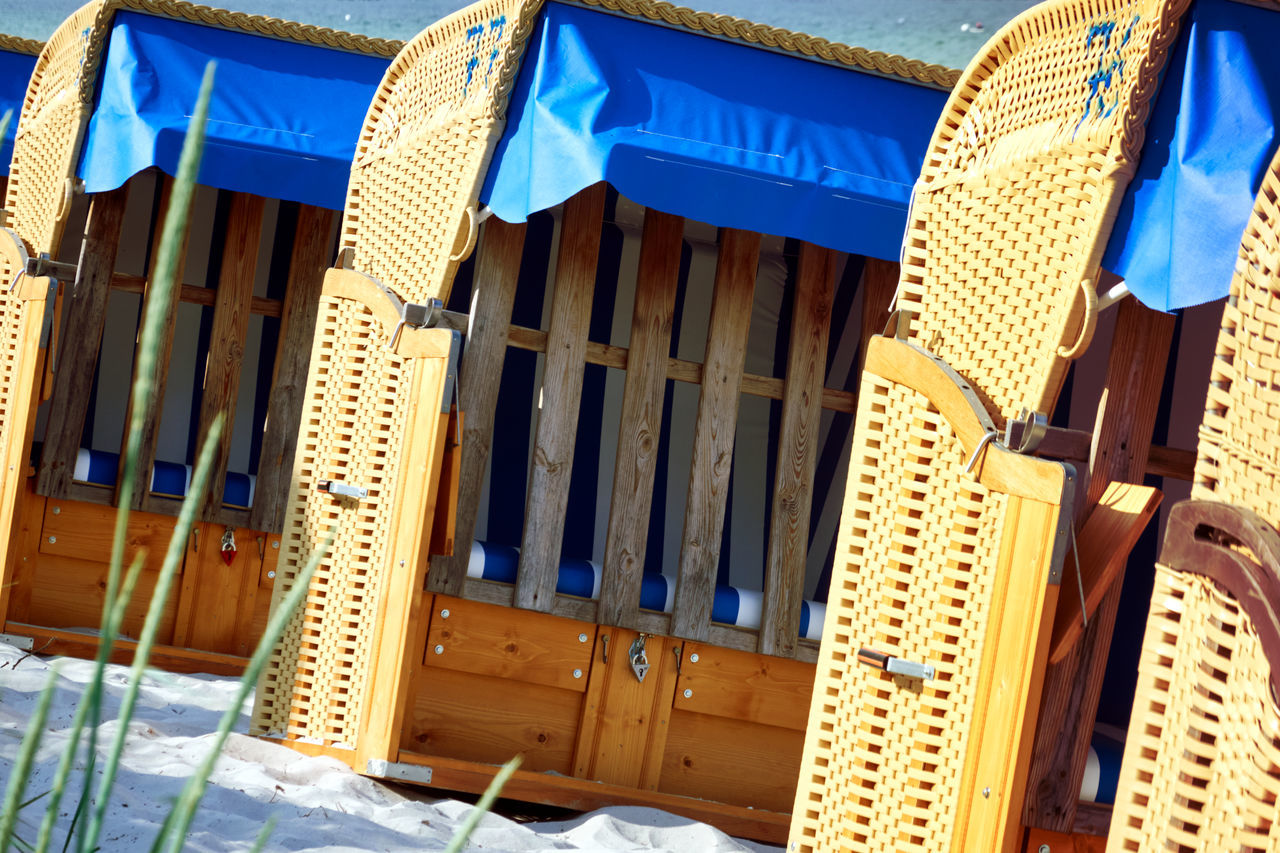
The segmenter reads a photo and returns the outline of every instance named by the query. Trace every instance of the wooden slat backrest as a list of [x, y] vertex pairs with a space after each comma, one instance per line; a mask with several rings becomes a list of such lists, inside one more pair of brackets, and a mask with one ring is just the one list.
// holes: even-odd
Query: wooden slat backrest
[[1057, 397], [1069, 360], [1081, 354], [1092, 335], [1096, 300], [1093, 288], [1114, 215], [1137, 162], [1149, 105], [1187, 0], [1050, 0], [1023, 13], [1003, 28], [968, 66], [938, 122], [917, 186], [905, 238], [898, 306], [916, 313], [912, 339], [940, 356], [975, 385], [999, 420], [1027, 409], [1048, 413]]

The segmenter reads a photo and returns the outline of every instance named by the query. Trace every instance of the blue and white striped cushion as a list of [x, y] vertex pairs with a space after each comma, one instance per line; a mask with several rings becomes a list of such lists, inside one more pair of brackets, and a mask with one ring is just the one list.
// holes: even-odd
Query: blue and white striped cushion
[[[81, 448], [78, 452], [73, 477], [76, 481], [105, 486], [115, 486], [120, 454]], [[181, 498], [185, 496], [190, 485], [192, 466], [156, 460], [153, 470], [149, 492], [164, 497]], [[247, 509], [252, 506], [256, 485], [256, 476], [228, 471], [225, 482], [223, 504], [232, 508]]]

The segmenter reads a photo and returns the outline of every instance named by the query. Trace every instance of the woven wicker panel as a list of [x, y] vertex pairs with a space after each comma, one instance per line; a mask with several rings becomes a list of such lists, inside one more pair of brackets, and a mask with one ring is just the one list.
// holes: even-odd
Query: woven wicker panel
[[1139, 676], [1107, 851], [1272, 851], [1280, 848], [1280, 712], [1269, 689], [1270, 670], [1257, 634], [1235, 600], [1206, 577], [1158, 565], [1139, 669]]
[[[22, 364], [23, 335], [32, 325], [36, 312], [43, 312], [44, 303], [28, 303], [18, 297], [18, 291], [11, 291], [9, 286], [18, 272], [8, 253], [0, 253], [0, 461], [8, 457], [10, 442], [23, 440], [31, 399], [18, 399], [25, 395], [19, 391], [23, 374], [30, 375], [36, 366]], [[0, 487], [17, 491], [26, 472], [0, 472]], [[5, 235], [0, 235], [0, 240], [6, 239]]]
[[1280, 156], [1271, 163], [1244, 234], [1214, 358], [1204, 418], [1201, 426], [1193, 497], [1230, 503], [1251, 509], [1275, 525], [1280, 526], [1280, 444], [1276, 428], [1280, 423], [1280, 212], [1276, 198], [1280, 193]]
[[447, 297], [458, 262], [469, 254], [474, 240], [474, 208], [493, 148], [501, 134], [507, 100], [525, 43], [541, 6], [541, 0], [484, 0], [436, 23], [413, 39], [393, 62], [371, 104], [352, 169], [342, 233], [342, 247], [355, 249], [354, 267], [378, 279], [409, 301], [424, 303], [428, 297]]
[[[288, 512], [273, 604], [278, 604], [331, 526], [337, 529], [335, 543], [314, 576], [304, 606], [289, 624], [260, 681], [253, 723], [254, 733], [284, 734], [327, 744], [354, 747], [357, 739], [360, 705], [379, 615], [377, 609], [393, 521], [401, 444], [414, 402], [408, 394], [417, 360], [400, 357], [386, 348], [390, 333], [360, 301], [325, 296], [321, 301], [294, 472], [294, 491]], [[337, 498], [315, 488], [319, 479], [332, 479], [369, 488], [368, 498], [358, 501]]]
[[1186, 0], [1053, 0], [1025, 12], [1000, 31], [968, 67], [939, 120], [917, 187], [904, 246], [899, 306], [917, 313], [912, 339], [936, 353], [977, 385], [995, 410], [1006, 416], [1025, 408], [1050, 411], [1070, 360], [1088, 345], [1095, 310], [1092, 286], [1120, 196], [1135, 167], [1149, 104]]
[[[1007, 496], [990, 492], [963, 472], [966, 458], [948, 423], [922, 394], [864, 371], [837, 553], [792, 831], [793, 850], [948, 850], [956, 813], [982, 654], [982, 643]], [[937, 677], [917, 688], [855, 661], [860, 646], [937, 666]]]

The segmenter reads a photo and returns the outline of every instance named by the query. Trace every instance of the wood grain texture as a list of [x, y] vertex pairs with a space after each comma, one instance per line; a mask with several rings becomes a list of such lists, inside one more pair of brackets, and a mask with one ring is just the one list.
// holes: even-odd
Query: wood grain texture
[[[1072, 830], [1089, 743], [1095, 721], [1123, 575], [1121, 568], [1075, 647], [1048, 670], [1029, 780], [1025, 825], [1064, 833]], [[1147, 461], [1176, 318], [1144, 307], [1130, 296], [1119, 304], [1102, 400], [1097, 414], [1087, 501], [1095, 504], [1111, 481], [1141, 482]]]
[[38, 472], [37, 490], [40, 494], [61, 498], [67, 495], [82, 437], [105, 324], [111, 273], [115, 265], [128, 191], [127, 186], [94, 196], [90, 205], [75, 282], [70, 291], [63, 342], [56, 359], [51, 410], [59, 415], [49, 419]]
[[669, 356], [683, 240], [683, 218], [648, 209], [645, 214], [622, 405], [597, 619], [601, 624], [631, 626], [638, 612], [662, 422], [667, 360]]
[[759, 233], [722, 228], [707, 341], [706, 356], [693, 444], [689, 485], [681, 549], [677, 591], [672, 614], [671, 632], [680, 637], [707, 639], [716, 577], [719, 563], [746, 352], [758, 266], [761, 239]]
[[287, 507], [301, 414], [320, 295], [326, 268], [330, 260], [333, 226], [338, 213], [306, 204], [300, 205], [291, 256], [266, 421], [262, 440], [254, 500], [250, 516], [250, 526], [256, 530], [278, 533], [282, 530]]
[[581, 398], [587, 342], [606, 192], [604, 184], [597, 184], [582, 191], [565, 203], [541, 394], [541, 410], [537, 426], [514, 604], [527, 609], [549, 611], [554, 603]]
[[674, 708], [704, 715], [740, 720], [804, 732], [807, 726], [809, 705], [815, 678], [814, 664], [721, 648], [714, 645], [690, 642], [685, 644]]
[[210, 346], [206, 363], [198, 431], [199, 440], [203, 441], [215, 417], [221, 413], [224, 417], [223, 431], [211, 476], [204, 514], [209, 519], [215, 518], [221, 508], [236, 409], [249, 317], [249, 303], [253, 292], [265, 201], [262, 197], [245, 193], [235, 193], [232, 201], [210, 333]]
[[[169, 672], [180, 673], [197, 673], [232, 676], [240, 676], [249, 662], [247, 658], [211, 653], [159, 644], [152, 647], [148, 659], [149, 666]], [[38, 653], [92, 659], [96, 656], [99, 644], [98, 637], [74, 631], [66, 631], [18, 622], [5, 622], [3, 632], [31, 638]], [[121, 637], [115, 641], [108, 662], [128, 665], [132, 662], [138, 643]]]
[[259, 532], [241, 529], [233, 531], [236, 548], [231, 564], [225, 563], [221, 555], [221, 539], [226, 526], [199, 522], [200, 548], [195, 552], [189, 548], [179, 587], [173, 645], [244, 657], [252, 653], [260, 637], [252, 632], [257, 612], [266, 610], [271, 590], [262, 593], [259, 583], [263, 561], [258, 542]]
[[797, 275], [777, 459], [766, 566], [759, 646], [760, 653], [785, 657], [794, 657], [798, 639], [800, 613], [803, 596], [813, 487], [821, 414], [821, 395], [825, 377], [836, 256], [833, 251], [802, 242]]
[[39, 558], [39, 543], [47, 499], [34, 493], [34, 482], [28, 478], [16, 503], [16, 517], [13, 523], [10, 547], [0, 557], [0, 568], [4, 569], [0, 577], [0, 624], [9, 621], [29, 621], [28, 617], [35, 571]]
[[453, 557], [433, 557], [428, 576], [428, 588], [435, 592], [462, 595], [483, 485], [489, 462], [500, 383], [495, 379], [501, 375], [527, 228], [525, 223], [513, 225], [492, 216], [485, 224], [478, 251], [473, 298], [466, 343], [459, 370], [459, 401], [464, 417], [455, 529], [455, 546]]
[[861, 284], [863, 298], [859, 364], [864, 364], [867, 345], [871, 335], [882, 334], [888, 322], [890, 309], [900, 276], [900, 265], [896, 262], [867, 257], [864, 262]]

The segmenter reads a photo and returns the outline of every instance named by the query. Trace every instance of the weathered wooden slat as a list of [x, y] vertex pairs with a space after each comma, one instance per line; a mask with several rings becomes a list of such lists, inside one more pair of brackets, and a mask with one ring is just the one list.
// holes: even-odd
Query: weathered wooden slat
[[820, 401], [825, 375], [836, 254], [832, 251], [803, 242], [798, 265], [790, 345], [778, 449], [765, 577], [759, 652], [784, 657], [793, 657], [797, 645], [818, 439], [821, 413]]
[[[1075, 648], [1046, 672], [1042, 709], [1030, 769], [1025, 817], [1027, 826], [1070, 833], [1075, 818], [1077, 801], [1101, 691], [1123, 576], [1121, 569]], [[1145, 307], [1128, 297], [1119, 306], [1105, 384], [1095, 426], [1090, 480], [1086, 499], [1091, 507], [1099, 500], [1111, 481], [1140, 483], [1145, 472], [1175, 321], [1175, 317]]]
[[86, 418], [91, 389], [105, 325], [111, 273], [116, 260], [128, 191], [126, 186], [109, 192], [95, 195], [91, 201], [76, 278], [68, 305], [64, 341], [55, 361], [55, 375], [51, 409], [60, 415], [49, 420], [37, 480], [37, 493], [54, 497], [65, 497], [72, 478]]
[[[181, 303], [211, 307], [215, 304], [216, 290], [192, 285], [181, 285], [179, 299]], [[110, 289], [122, 292], [141, 294], [145, 292], [147, 280], [143, 277], [122, 273], [115, 273], [111, 278]], [[278, 318], [283, 316], [283, 300], [255, 296], [250, 299], [249, 314]]]
[[453, 595], [462, 595], [484, 479], [488, 465], [493, 433], [500, 377], [505, 359], [508, 328], [510, 324], [527, 228], [525, 223], [511, 225], [493, 216], [485, 224], [476, 265], [475, 290], [466, 343], [459, 370], [459, 402], [464, 413], [460, 471], [455, 528], [454, 556], [433, 558], [428, 576], [428, 589]]
[[864, 261], [861, 285], [863, 299], [859, 365], [864, 362], [867, 343], [871, 335], [882, 334], [888, 321], [891, 305], [900, 277], [900, 265], [896, 262], [867, 257]]
[[672, 632], [677, 636], [702, 640], [708, 636], [716, 575], [720, 556], [739, 403], [761, 242], [759, 233], [722, 228], [707, 343], [705, 369], [696, 422], [676, 597], [672, 617]]
[[664, 395], [683, 240], [683, 218], [650, 209], [646, 212], [641, 245], [613, 485], [603, 564], [598, 622], [610, 625], [631, 625], [638, 610], [662, 420]]
[[315, 324], [325, 271], [330, 262], [331, 238], [336, 212], [309, 205], [300, 205], [296, 226], [266, 422], [263, 436], [250, 524], [255, 530], [277, 532], [282, 530], [289, 492]]
[[210, 347], [206, 365], [198, 433], [202, 442], [218, 413], [224, 414], [224, 425], [205, 507], [205, 517], [211, 520], [218, 515], [222, 502], [249, 317], [248, 305], [253, 291], [265, 200], [260, 196], [236, 192], [232, 201], [210, 333]]
[[586, 189], [565, 203], [542, 387], [542, 406], [537, 429], [515, 598], [516, 606], [548, 611], [554, 602], [582, 388], [586, 349], [606, 190], [602, 182]]
[[[161, 326], [159, 349], [152, 378], [153, 392], [143, 416], [140, 444], [138, 478], [132, 501], [133, 508], [153, 511], [149, 489], [154, 463], [168, 372], [176, 326], [181, 287], [175, 285], [163, 307], [164, 321]], [[173, 184], [172, 177], [162, 176], [161, 192], [157, 207], [152, 216], [153, 228], [158, 235], [168, 210]], [[142, 316], [146, 315], [155, 297], [151, 283], [154, 279], [158, 252], [153, 252], [147, 285], [144, 290]], [[174, 277], [179, 286], [183, 277], [189, 234], [184, 233]], [[132, 397], [126, 407], [126, 425], [132, 422]], [[134, 371], [136, 380], [137, 365], [135, 353]], [[123, 478], [117, 476], [117, 487]], [[125, 462], [121, 454], [121, 466]]]

